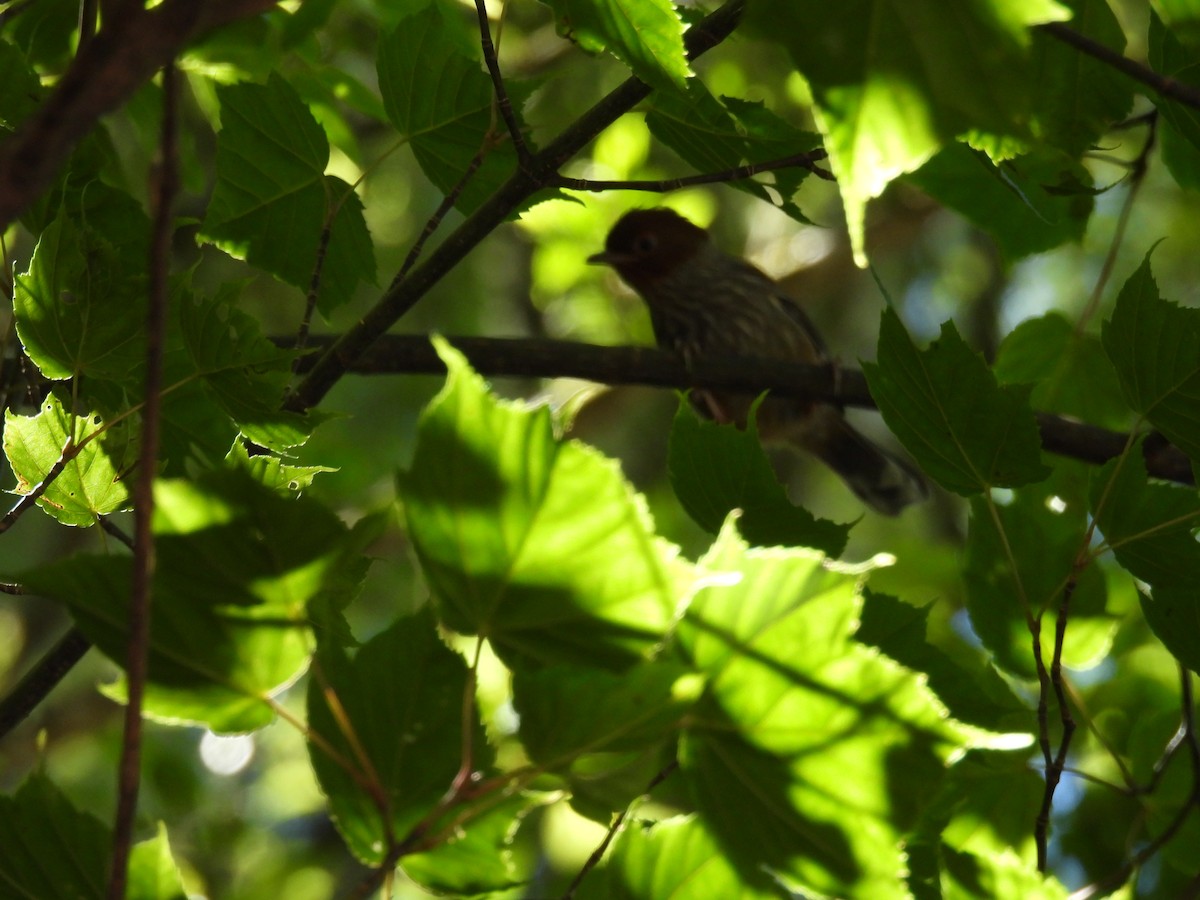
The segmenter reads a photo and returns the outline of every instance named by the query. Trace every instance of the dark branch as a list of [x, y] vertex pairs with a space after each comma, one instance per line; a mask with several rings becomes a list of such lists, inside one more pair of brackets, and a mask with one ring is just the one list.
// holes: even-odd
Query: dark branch
[[167, 0], [155, 7], [114, 16], [79, 52], [51, 95], [22, 127], [0, 147], [0, 231], [8, 226], [43, 193], [77, 143], [91, 131], [101, 116], [121, 106], [186, 44], [210, 30], [236, 20], [264, 12], [275, 5], [275, 0]]
[[23, 721], [62, 680], [91, 647], [90, 643], [77, 628], [72, 627], [59, 640], [26, 674], [0, 703], [0, 738], [4, 737]]
[[1040, 30], [1123, 73], [1127, 76], [1149, 87], [1162, 96], [1200, 110], [1200, 90], [1170, 77], [1166, 77], [1061, 23], [1055, 22], [1039, 26]]
[[[572, 377], [610, 384], [637, 384], [673, 388], [702, 387], [735, 389], [754, 394], [770, 389], [778, 393], [817, 398], [852, 407], [875, 408], [864, 375], [856, 369], [839, 368], [836, 374], [828, 367], [754, 359], [712, 359], [686, 366], [679, 357], [659, 349], [636, 347], [605, 347], [581, 343], [535, 339], [456, 337], [450, 341], [463, 352], [478, 371], [490, 377]], [[1126, 434], [1046, 413], [1035, 413], [1044, 451], [1098, 465], [1120, 455], [1129, 441]], [[426, 335], [385, 335], [346, 368], [360, 374], [442, 374], [446, 371]], [[1143, 447], [1150, 476], [1189, 485], [1195, 483], [1190, 461], [1179, 449], [1152, 434]], [[336, 346], [337, 337], [314, 335], [311, 342], [316, 349]], [[307, 371], [315, 364], [312, 357], [301, 361], [299, 372]]]
[[173, 59], [164, 67], [162, 75], [163, 104], [158, 163], [151, 173], [152, 220], [148, 267], [148, 303], [146, 321], [146, 367], [140, 453], [134, 488], [134, 543], [129, 611], [129, 631], [125, 664], [127, 696], [124, 714], [122, 747], [118, 776], [118, 801], [113, 834], [113, 848], [108, 887], [109, 900], [125, 899], [141, 775], [142, 741], [142, 703], [149, 672], [152, 584], [155, 571], [155, 545], [152, 524], [154, 509], [153, 488], [159, 455], [161, 410], [173, 210], [178, 185], [177, 121], [178, 103], [178, 79]]
[[553, 181], [554, 186], [573, 190], [595, 192], [614, 190], [626, 190], [665, 193], [689, 186], [729, 182], [747, 179], [759, 173], [785, 168], [802, 167], [824, 180], [835, 181], [835, 176], [831, 172], [816, 165], [816, 161], [828, 157], [825, 149], [817, 149], [762, 163], [751, 164], [723, 171], [671, 179], [647, 180], [603, 181], [556, 176]]
[[493, 83], [497, 106], [506, 126], [520, 164], [523, 164], [532, 156], [525, 141], [504, 84], [498, 61], [497, 51], [492, 41], [485, 0], [475, 0], [481, 38], [483, 56]]

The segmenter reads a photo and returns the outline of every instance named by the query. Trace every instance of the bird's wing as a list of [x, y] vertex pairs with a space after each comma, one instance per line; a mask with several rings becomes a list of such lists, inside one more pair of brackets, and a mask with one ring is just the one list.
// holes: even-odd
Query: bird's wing
[[785, 295], [773, 292], [769, 297], [772, 303], [798, 326], [814, 349], [817, 359], [813, 362], [818, 362], [830, 359], [830, 355], [823, 338], [807, 315], [794, 300]]

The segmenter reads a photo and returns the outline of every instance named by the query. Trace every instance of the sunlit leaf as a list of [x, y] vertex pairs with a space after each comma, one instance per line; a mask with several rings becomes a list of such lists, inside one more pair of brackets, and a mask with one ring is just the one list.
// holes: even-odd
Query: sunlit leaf
[[715, 897], [739, 900], [779, 900], [792, 896], [764, 874], [748, 880], [726, 860], [721, 846], [700, 817], [689, 815], [647, 823], [632, 824], [622, 832], [603, 869], [589, 876], [578, 896], [585, 900], [616, 898], [623, 900], [656, 900], [662, 896], [674, 900], [705, 900]]
[[[223, 472], [193, 481], [159, 481], [155, 491], [156, 568], [145, 714], [169, 723], [200, 723], [220, 732], [248, 731], [266, 724], [274, 717], [268, 698], [292, 682], [305, 668], [312, 644], [305, 604], [321, 591], [339, 555], [344, 529], [334, 515], [307, 498], [282, 498], [238, 472]], [[36, 568], [20, 576], [32, 591], [66, 603], [84, 634], [118, 665], [127, 657], [132, 558], [126, 555], [94, 556], [84, 554]]]
[[566, 662], [622, 669], [649, 653], [663, 637], [688, 584], [675, 549], [654, 535], [643, 499], [634, 493], [613, 463], [581, 443], [556, 439], [548, 410], [495, 399], [457, 351], [439, 341], [438, 350], [450, 373], [445, 388], [422, 414], [412, 466], [399, 480], [412, 543], [433, 591], [439, 619], [453, 630], [486, 636], [509, 666], [520, 667]]
[[98, 516], [130, 508], [130, 497], [126, 481], [137, 461], [139, 450], [136, 432], [131, 429], [129, 419], [109, 427], [98, 414], [75, 415], [65, 408], [56, 394], [50, 394], [35, 417], [20, 416], [10, 410], [5, 413], [4, 452], [17, 479], [17, 493], [26, 494], [43, 481], [60, 460], [68, 446], [68, 436], [73, 447], [85, 444], [65, 465], [38, 500], [41, 508], [64, 525], [86, 526], [95, 524]]
[[709, 688], [679, 746], [681, 767], [701, 815], [745, 880], [766, 872], [793, 890], [822, 895], [904, 897], [901, 833], [913, 824], [925, 796], [940, 782], [948, 757], [982, 739], [982, 733], [947, 719], [944, 708], [920, 677], [855, 641], [852, 635], [861, 610], [855, 575], [836, 570], [811, 551], [750, 550], [727, 528], [701, 564], [721, 582], [699, 590], [678, 629], [681, 646], [698, 669], [709, 677]]
[[682, 88], [691, 71], [684, 55], [682, 20], [669, 0], [542, 0], [554, 9], [558, 31], [590, 52], [608, 51], [628, 65], [635, 75], [652, 86], [669, 90]]
[[782, 44], [812, 89], [816, 115], [844, 201], [853, 247], [860, 262], [865, 260], [864, 229], [866, 202], [880, 194], [890, 181], [924, 163], [947, 142], [973, 129], [1001, 135], [1023, 135], [1034, 85], [1029, 77], [1029, 25], [1068, 18], [1069, 10], [1052, 0], [971, 0], [948, 7], [939, 0], [866, 0], [849, 4], [750, 4], [747, 19], [756, 34]]

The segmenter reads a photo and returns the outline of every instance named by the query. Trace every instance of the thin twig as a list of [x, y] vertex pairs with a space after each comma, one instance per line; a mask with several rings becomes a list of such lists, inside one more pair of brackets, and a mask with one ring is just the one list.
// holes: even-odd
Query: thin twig
[[417, 260], [429, 238], [433, 235], [445, 217], [450, 212], [465, 186], [474, 176], [493, 147], [492, 136], [488, 135], [479, 149], [468, 163], [459, 179], [445, 195], [434, 213], [430, 216], [417, 239], [414, 243], [389, 287], [389, 293], [398, 289]]
[[38, 484], [21, 496], [0, 521], [0, 535], [6, 531], [27, 511], [34, 506], [48, 488], [61, 474], [68, 463], [77, 455], [85, 444], [75, 442], [72, 436], [68, 436], [58, 458]]
[[96, 518], [102, 530], [117, 540], [132, 551], [134, 544], [133, 538], [113, 522], [109, 516], [100, 516]]
[[1098, 309], [1115, 264], [1118, 252], [1123, 243], [1133, 206], [1148, 169], [1148, 158], [1156, 141], [1157, 110], [1142, 119], [1148, 127], [1147, 137], [1139, 154], [1129, 162], [1130, 171], [1128, 189], [1121, 208], [1114, 233], [1091, 294], [1075, 325], [1075, 334], [1081, 336], [1085, 333], [1086, 327]]
[[178, 89], [174, 61], [165, 66], [162, 73], [163, 107], [160, 142], [160, 158], [152, 191], [153, 213], [148, 270], [149, 277], [146, 328], [146, 363], [140, 456], [134, 492], [134, 540], [127, 657], [125, 663], [127, 691], [112, 858], [108, 888], [108, 900], [125, 900], [128, 862], [132, 845], [140, 778], [142, 701], [148, 675], [152, 586], [155, 569], [155, 551], [152, 525], [154, 506], [153, 488], [160, 441], [161, 401], [172, 225], [172, 208], [178, 186], [177, 123]]
[[1192, 770], [1192, 784], [1188, 795], [1168, 824], [1159, 835], [1146, 844], [1110, 875], [1071, 894], [1069, 900], [1086, 900], [1109, 893], [1124, 883], [1134, 871], [1143, 865], [1162, 849], [1181, 829], [1193, 811], [1200, 809], [1200, 738], [1196, 731], [1194, 700], [1190, 670], [1180, 663], [1182, 726]]
[[[620, 830], [632, 807], [632, 803], [615, 815], [609, 828], [601, 842], [593, 851], [562, 896], [560, 900], [573, 900], [575, 894], [586, 875], [598, 865], [611, 842]], [[653, 777], [641, 795], [644, 796], [649, 794], [678, 768], [678, 760], [674, 759]]]
[[303, 351], [307, 345], [312, 319], [316, 310], [321, 283], [335, 216], [340, 207], [329, 203], [327, 195], [327, 213], [320, 233], [313, 270], [306, 298], [305, 309], [297, 333], [294, 345], [295, 351]]
[[559, 174], [552, 179], [551, 186], [580, 191], [596, 192], [614, 190], [624, 190], [665, 193], [689, 186], [737, 181], [747, 179], [764, 172], [787, 168], [802, 167], [824, 180], [835, 181], [835, 176], [831, 172], [816, 165], [816, 161], [826, 158], [828, 154], [823, 148], [759, 163], [754, 163], [718, 172], [669, 179], [609, 181], [571, 178]]
[[[1045, 671], [1041, 656], [1040, 639], [1035, 646], [1040, 690], [1038, 709], [1039, 740], [1046, 763], [1042, 805], [1036, 820], [1035, 834], [1039, 871], [1046, 872], [1050, 815], [1056, 790], [1063, 772], [1076, 724], [1071, 714], [1062, 674], [1062, 654], [1069, 614], [1069, 604], [1077, 582], [1078, 573], [1086, 563], [1087, 556], [1081, 553], [1074, 570], [1063, 591], [1056, 622], [1054, 647], [1049, 677], [1059, 709], [1061, 729], [1057, 750], [1051, 760], [1049, 753], [1048, 724], [1045, 713], [1046, 703], [1045, 692], [1047, 687], [1043, 676]], [[1040, 636], [1040, 626], [1036, 631]]]
[[1040, 30], [1121, 72], [1131, 78], [1149, 87], [1162, 96], [1200, 110], [1200, 89], [1161, 74], [1128, 58], [1108, 47], [1076, 31], [1063, 23], [1054, 22], [1038, 26]]
[[483, 56], [493, 84], [497, 106], [507, 128], [509, 137], [516, 152], [519, 165], [524, 165], [532, 156], [526, 143], [505, 87], [499, 66], [497, 52], [492, 40], [485, 0], [475, 0], [480, 32]]
[[62, 680], [91, 647], [90, 641], [76, 628], [72, 626], [35, 664], [0, 703], [0, 738], [6, 736], [29, 715]]

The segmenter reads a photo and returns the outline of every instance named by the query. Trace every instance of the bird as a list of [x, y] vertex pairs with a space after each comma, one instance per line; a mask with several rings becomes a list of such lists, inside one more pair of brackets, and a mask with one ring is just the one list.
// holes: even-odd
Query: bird
[[[636, 209], [623, 215], [608, 232], [604, 250], [589, 256], [587, 262], [611, 267], [646, 303], [658, 347], [680, 354], [686, 364], [709, 358], [737, 356], [837, 366], [825, 343], [807, 315], [771, 278], [747, 261], [720, 250], [707, 231], [669, 208]], [[874, 443], [847, 421], [840, 405], [801, 398], [768, 396], [759, 406], [754, 419], [761, 440], [767, 444], [782, 444], [814, 455], [834, 471], [863, 502], [880, 513], [893, 516], [929, 495], [926, 482], [914, 465]], [[755, 398], [747, 393], [697, 388], [690, 393], [692, 404], [703, 417], [744, 428]]]

